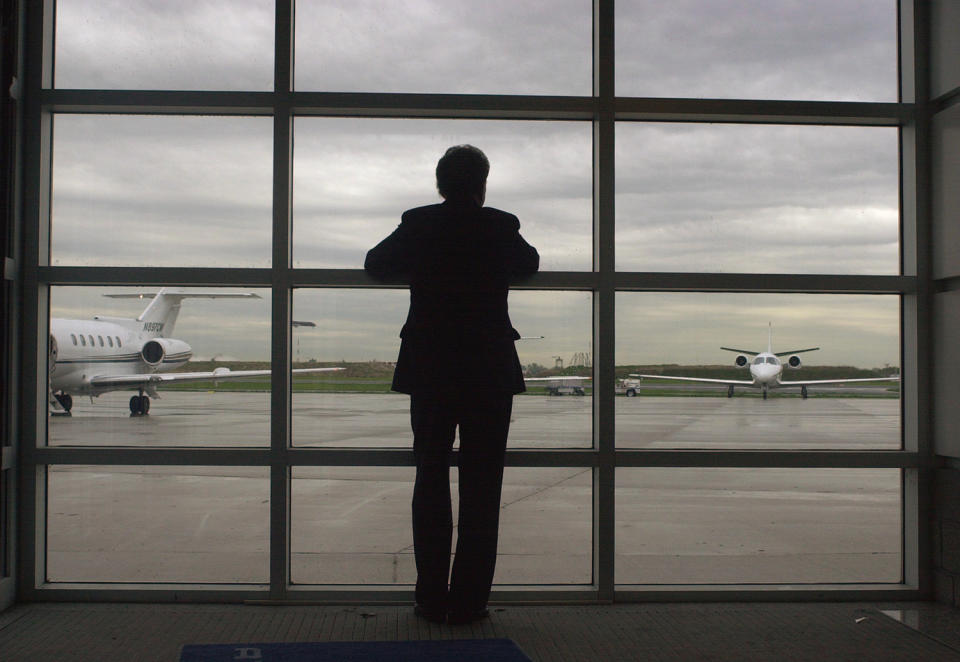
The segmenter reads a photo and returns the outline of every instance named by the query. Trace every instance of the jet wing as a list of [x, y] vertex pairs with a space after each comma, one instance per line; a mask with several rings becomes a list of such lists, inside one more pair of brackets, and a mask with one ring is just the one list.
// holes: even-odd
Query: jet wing
[[819, 347], [815, 347], [813, 348], [808, 348], [804, 349], [794, 350], [783, 352], [776, 352], [775, 356], [779, 357], [784, 356], [819, 350]]
[[757, 356], [760, 352], [739, 349], [726, 347], [722, 347], [719, 349], [723, 350], [743, 354], [750, 356]]
[[[120, 387], [127, 386], [134, 387], [144, 385], [157, 385], [167, 383], [203, 381], [214, 380], [218, 381], [270, 375], [272, 370], [243, 370], [233, 371], [226, 368], [221, 368], [213, 371], [193, 372], [114, 375], [104, 375], [92, 377], [90, 382], [93, 387]], [[317, 368], [297, 369], [291, 370], [295, 374], [341, 371], [345, 368], [331, 367], [329, 368]]]
[[704, 383], [731, 385], [739, 385], [750, 386], [755, 383], [751, 380], [733, 380], [691, 377], [645, 374], [630, 374], [629, 377], [636, 377], [654, 379], [675, 380]]
[[899, 376], [890, 376], [892, 377], [869, 378], [832, 379], [820, 380], [794, 381], [780, 381], [778, 385], [785, 386], [801, 386], [814, 385], [833, 384], [856, 383], [866, 382], [897, 381], [901, 380]]

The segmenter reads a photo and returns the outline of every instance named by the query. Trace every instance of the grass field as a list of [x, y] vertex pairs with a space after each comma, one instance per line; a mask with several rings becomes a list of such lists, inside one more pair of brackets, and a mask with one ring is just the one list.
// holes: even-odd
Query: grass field
[[[327, 381], [293, 379], [293, 391], [297, 393], [390, 393], [390, 380], [377, 381], [331, 380]], [[199, 382], [165, 385], [162, 389], [174, 391], [264, 392], [270, 390], [269, 378], [215, 382]], [[726, 388], [692, 388], [678, 383], [674, 388], [667, 384], [653, 388], [642, 388], [637, 391], [637, 397], [726, 397]], [[899, 387], [882, 386], [855, 391], [810, 388], [809, 398], [899, 398]], [[801, 397], [797, 388], [770, 391], [769, 397]], [[760, 390], [751, 388], [738, 388], [735, 397], [761, 397]], [[522, 395], [541, 396], [548, 395], [547, 387], [532, 386]], [[592, 396], [592, 388], [585, 387], [586, 396]], [[625, 397], [622, 393], [616, 397]]]

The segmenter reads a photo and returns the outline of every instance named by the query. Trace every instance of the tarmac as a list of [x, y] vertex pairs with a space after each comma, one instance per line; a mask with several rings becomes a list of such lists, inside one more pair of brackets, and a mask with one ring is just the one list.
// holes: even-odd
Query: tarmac
[[[901, 578], [901, 477], [898, 469], [697, 468], [621, 468], [616, 473], [615, 578], [619, 584], [646, 584], [899, 582]], [[269, 580], [269, 467], [55, 466], [48, 471], [47, 573], [49, 581], [263, 583]], [[900, 406], [899, 399], [833, 398], [617, 397], [617, 445], [622, 448], [899, 449]], [[292, 484], [291, 573], [297, 584], [408, 585], [415, 580], [408, 509], [414, 473], [412, 467], [294, 467]], [[496, 584], [589, 584], [592, 580], [592, 471], [585, 467], [506, 468]], [[93, 402], [76, 397], [73, 416], [49, 419], [51, 445], [184, 446], [266, 446], [269, 436], [269, 393], [167, 392], [154, 401], [149, 417], [129, 417], [126, 393], [107, 394]], [[300, 446], [397, 448], [410, 446], [408, 398], [397, 394], [297, 394], [293, 402], [293, 441]], [[517, 396], [508, 448], [588, 448], [592, 427], [591, 397]]]

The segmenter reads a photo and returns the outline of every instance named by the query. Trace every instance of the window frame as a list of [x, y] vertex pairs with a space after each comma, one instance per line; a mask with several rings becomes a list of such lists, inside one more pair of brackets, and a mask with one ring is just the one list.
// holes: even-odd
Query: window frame
[[[493, 601], [788, 600], [852, 599], [857, 600], [923, 599], [931, 593], [926, 493], [931, 482], [930, 379], [929, 122], [924, 102], [927, 98], [921, 0], [899, 0], [901, 101], [895, 103], [641, 98], [617, 97], [614, 88], [614, 0], [593, 0], [594, 92], [588, 97], [375, 93], [293, 92], [293, 0], [276, 0], [274, 91], [268, 92], [143, 91], [54, 89], [52, 83], [54, 0], [25, 4], [27, 34], [24, 85], [24, 180], [21, 343], [19, 456], [20, 460], [18, 593], [21, 600], [126, 600], [177, 601], [306, 600], [328, 602], [345, 600], [411, 601], [412, 587], [301, 586], [290, 583], [290, 480], [293, 466], [412, 466], [411, 450], [293, 448], [290, 435], [292, 291], [296, 288], [383, 288], [401, 284], [375, 282], [360, 269], [294, 269], [291, 260], [292, 118], [300, 116], [364, 116], [405, 118], [558, 119], [591, 122], [593, 130], [593, 270], [589, 272], [541, 272], [516, 289], [588, 291], [593, 296], [593, 448], [566, 450], [509, 450], [507, 467], [584, 467], [593, 469], [593, 584], [493, 588]], [[615, 448], [615, 294], [620, 291], [893, 294], [901, 296], [902, 451], [641, 450]], [[901, 275], [760, 274], [617, 272], [615, 268], [615, 132], [618, 121], [675, 121], [899, 127], [901, 151]], [[271, 384], [271, 446], [262, 449], [188, 448], [46, 447], [47, 340], [50, 285], [160, 286], [164, 285], [265, 287], [272, 289], [272, 369], [276, 377]], [[274, 118], [272, 267], [268, 268], [58, 267], [49, 265], [49, 239], [52, 120], [54, 113], [263, 115]], [[689, 467], [896, 468], [902, 470], [903, 580], [899, 584], [727, 585], [644, 586], [615, 584], [615, 474], [618, 467]], [[140, 584], [50, 584], [45, 577], [46, 466], [65, 464], [126, 465], [245, 465], [270, 467], [270, 585]]]

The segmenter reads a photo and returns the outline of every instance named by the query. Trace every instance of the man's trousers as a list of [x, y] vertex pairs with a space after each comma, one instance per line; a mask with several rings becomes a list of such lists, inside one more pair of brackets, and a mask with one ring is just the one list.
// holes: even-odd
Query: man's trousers
[[[411, 394], [411, 415], [417, 471], [412, 504], [413, 535], [417, 572], [416, 603], [429, 610], [468, 613], [479, 611], [486, 606], [494, 575], [497, 550], [500, 503], [505, 451], [512, 407], [512, 394], [501, 392], [461, 392], [453, 389], [449, 392]], [[458, 471], [459, 483], [458, 538], [451, 576], [450, 561], [453, 522], [449, 477], [450, 455], [458, 425], [460, 438]]]

